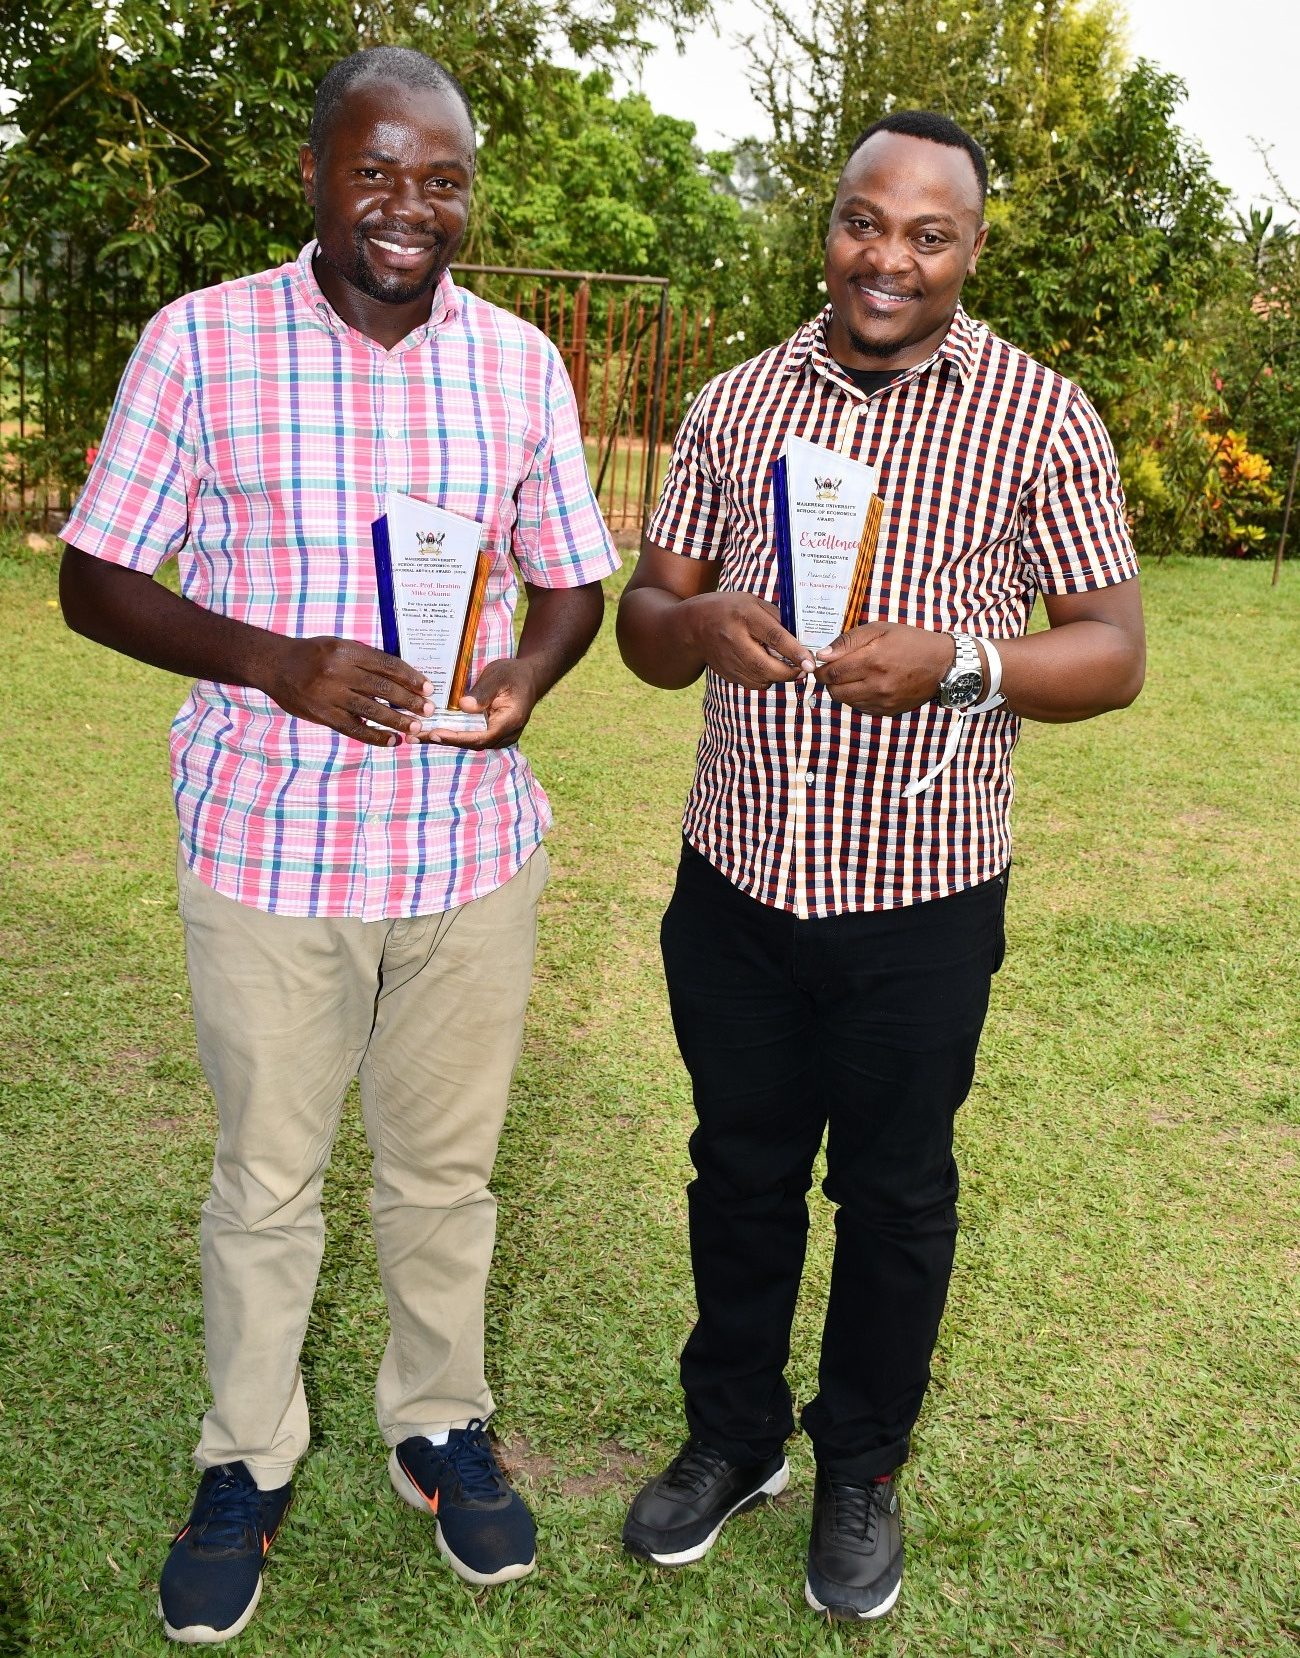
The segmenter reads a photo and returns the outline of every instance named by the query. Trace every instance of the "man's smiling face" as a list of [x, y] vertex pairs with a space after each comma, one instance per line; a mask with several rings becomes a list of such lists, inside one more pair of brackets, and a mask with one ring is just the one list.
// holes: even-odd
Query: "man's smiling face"
[[965, 277], [973, 272], [987, 233], [973, 161], [964, 149], [883, 130], [870, 137], [851, 157], [840, 179], [825, 248], [825, 280], [834, 312], [827, 339], [834, 358], [859, 369], [902, 370], [925, 360], [944, 338], [955, 311]]
[[386, 80], [367, 80], [348, 91], [332, 119], [321, 155], [304, 148], [301, 159], [304, 188], [314, 210], [322, 283], [332, 301], [340, 279], [370, 301], [406, 307], [431, 290], [456, 253], [465, 233], [474, 163], [474, 136], [463, 104], [451, 89], [413, 89]]

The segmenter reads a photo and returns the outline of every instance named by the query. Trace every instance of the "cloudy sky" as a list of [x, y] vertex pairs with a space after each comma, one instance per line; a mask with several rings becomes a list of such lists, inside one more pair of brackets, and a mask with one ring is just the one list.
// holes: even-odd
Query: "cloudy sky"
[[[1273, 163], [1291, 197], [1300, 199], [1300, 98], [1295, 81], [1300, 69], [1300, 2], [1294, 0], [1147, 0], [1126, 0], [1132, 54], [1148, 57], [1185, 80], [1189, 97], [1178, 113], [1179, 125], [1203, 142], [1219, 179], [1232, 190], [1239, 206], [1271, 199], [1271, 185], [1251, 139], [1270, 145]], [[715, 0], [721, 35], [702, 30], [694, 35], [683, 59], [666, 42], [647, 65], [640, 85], [657, 109], [695, 121], [701, 143], [707, 148], [768, 130], [746, 86], [734, 42], [737, 35], [761, 31], [761, 21], [750, 0]]]

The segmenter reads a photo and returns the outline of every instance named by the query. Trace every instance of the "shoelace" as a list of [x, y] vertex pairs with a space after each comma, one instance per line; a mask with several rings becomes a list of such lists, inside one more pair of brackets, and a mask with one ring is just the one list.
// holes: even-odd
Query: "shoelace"
[[835, 1504], [835, 1530], [854, 1535], [869, 1546], [873, 1539], [883, 1501], [884, 1486], [875, 1484], [865, 1487], [832, 1482], [831, 1489]]
[[670, 1465], [664, 1476], [663, 1484], [668, 1487], [682, 1490], [690, 1494], [698, 1492], [727, 1466], [725, 1458], [693, 1441], [689, 1441]]
[[249, 1534], [260, 1543], [260, 1494], [256, 1485], [237, 1475], [225, 1465], [220, 1465], [217, 1479], [212, 1482], [205, 1495], [205, 1507], [193, 1524], [193, 1543], [201, 1548], [224, 1549], [239, 1548], [247, 1545]]
[[473, 1419], [461, 1434], [452, 1436], [447, 1445], [437, 1448], [454, 1473], [464, 1495], [471, 1500], [491, 1499], [500, 1495], [506, 1488], [506, 1483], [497, 1463], [482, 1419]]

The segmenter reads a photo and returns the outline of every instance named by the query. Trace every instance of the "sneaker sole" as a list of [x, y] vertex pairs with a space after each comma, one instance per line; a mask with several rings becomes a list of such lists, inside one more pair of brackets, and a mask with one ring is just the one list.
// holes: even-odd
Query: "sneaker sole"
[[157, 1609], [158, 1615], [163, 1621], [164, 1631], [168, 1639], [183, 1644], [217, 1644], [233, 1638], [241, 1632], [250, 1621], [259, 1602], [262, 1588], [262, 1580], [259, 1576], [253, 1595], [240, 1617], [231, 1625], [224, 1629], [219, 1630], [207, 1625], [197, 1624], [177, 1628], [168, 1623], [160, 1596]]
[[462, 1580], [475, 1586], [484, 1587], [521, 1579], [532, 1573], [536, 1566], [536, 1555], [526, 1563], [511, 1563], [490, 1574], [480, 1572], [457, 1557], [446, 1542], [441, 1524], [427, 1500], [404, 1472], [395, 1449], [391, 1452], [388, 1467], [391, 1482], [396, 1493], [406, 1504], [435, 1521], [437, 1547], [452, 1569]]
[[833, 1603], [824, 1604], [816, 1597], [807, 1578], [805, 1584], [805, 1599], [812, 1610], [841, 1621], [861, 1621], [873, 1619], [887, 1614], [895, 1606], [901, 1592], [901, 1580], [880, 1604], [866, 1612], [846, 1605]]
[[659, 1566], [672, 1568], [696, 1562], [707, 1554], [730, 1519], [757, 1506], [765, 1500], [784, 1492], [789, 1482], [789, 1461], [783, 1461], [781, 1467], [755, 1491], [743, 1498], [725, 1514], [711, 1533], [700, 1543], [685, 1550], [674, 1552], [656, 1552], [624, 1537], [624, 1547], [634, 1556], [651, 1562]]

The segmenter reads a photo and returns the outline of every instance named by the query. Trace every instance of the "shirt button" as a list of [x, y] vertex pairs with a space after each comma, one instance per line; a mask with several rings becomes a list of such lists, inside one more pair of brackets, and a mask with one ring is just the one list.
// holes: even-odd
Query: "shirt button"
[[394, 425], [390, 425], [385, 428], [385, 432], [388, 437], [392, 439], [398, 439], [401, 435], [401, 428]]
[[812, 785], [816, 782], [817, 774], [814, 772], [808, 772], [805, 777], [806, 784]]

